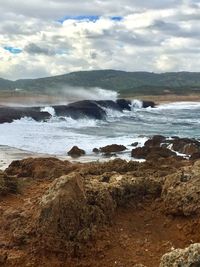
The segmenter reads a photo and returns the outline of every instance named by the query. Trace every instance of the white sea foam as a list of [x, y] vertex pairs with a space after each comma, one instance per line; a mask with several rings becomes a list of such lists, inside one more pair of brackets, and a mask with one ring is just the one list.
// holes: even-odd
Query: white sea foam
[[140, 100], [135, 99], [131, 101], [131, 106], [130, 104], [131, 110], [137, 109], [141, 109], [143, 106], [143, 102]]
[[50, 106], [46, 106], [46, 107], [41, 108], [41, 112], [48, 112], [51, 116], [55, 116], [55, 112], [54, 108]]
[[[142, 106], [137, 102], [137, 107], [130, 111], [125, 111], [121, 112], [110, 109], [105, 109], [108, 117], [107, 121], [99, 121], [86, 118], [75, 120], [70, 117], [56, 117], [54, 111], [50, 106], [43, 107], [43, 111], [49, 112], [53, 117], [47, 122], [37, 122], [29, 118], [25, 118], [9, 123], [0, 124], [0, 145], [6, 145], [33, 152], [53, 154], [54, 155], [66, 155], [66, 153], [72, 146], [76, 145], [85, 150], [88, 155], [92, 155], [92, 149], [95, 147], [101, 147], [110, 144], [120, 144], [124, 145], [128, 148], [127, 152], [120, 154], [124, 157], [130, 157], [131, 143], [138, 142], [141, 147], [150, 135], [161, 134], [167, 136], [177, 135], [181, 137], [199, 137], [199, 127], [200, 121], [199, 117], [200, 109], [200, 103], [188, 103], [192, 108], [189, 110], [185, 107], [186, 103], [175, 103], [161, 106], [159, 108], [151, 109], [137, 108]], [[173, 112], [169, 112], [172, 107], [176, 107]], [[163, 107], [163, 106], [167, 107], [167, 113]], [[176, 109], [177, 106], [181, 108]]]
[[175, 110], [173, 109], [177, 110], [188, 109], [190, 110], [191, 109], [199, 109], [200, 107], [200, 102], [175, 102], [171, 103], [163, 104], [157, 106], [156, 109], [164, 109]]

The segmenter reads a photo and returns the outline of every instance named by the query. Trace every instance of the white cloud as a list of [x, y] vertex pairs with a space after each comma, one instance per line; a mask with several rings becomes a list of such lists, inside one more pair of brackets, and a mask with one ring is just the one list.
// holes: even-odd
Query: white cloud
[[[154, 0], [146, 2], [137, 0], [93, 0], [87, 1], [77, 0], [75, 5], [74, 1], [54, 0], [37, 0], [33, 1], [17, 0], [1, 1], [0, 10], [2, 15], [0, 19], [0, 32], [1, 36], [0, 43], [0, 77], [13, 79], [31, 77], [39, 77], [60, 74], [72, 71], [109, 68], [133, 71], [141, 70], [150, 71], [176, 71], [180, 70], [199, 71], [200, 63], [196, 60], [199, 56], [200, 36], [198, 25], [200, 18], [200, 11], [199, 0], [168, 0], [162, 1]], [[83, 20], [70, 19], [61, 24], [57, 20], [65, 16], [77, 16], [79, 15], [97, 15], [101, 17], [96, 22]], [[15, 55], [2, 48], [6, 46], [14, 47], [24, 50], [19, 54]], [[117, 21], [112, 20], [110, 16], [123, 16], [123, 20]]]

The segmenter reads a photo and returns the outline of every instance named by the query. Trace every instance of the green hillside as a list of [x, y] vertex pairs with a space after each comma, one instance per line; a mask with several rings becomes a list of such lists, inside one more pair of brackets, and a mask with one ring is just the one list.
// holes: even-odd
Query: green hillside
[[0, 79], [0, 90], [15, 90], [16, 88], [25, 90], [31, 92], [37, 92], [51, 94], [57, 94], [61, 90], [68, 87], [66, 86], [83, 87], [87, 88], [94, 87], [102, 87], [100, 88], [115, 90], [124, 95], [133, 94], [153, 94], [158, 95], [164, 92], [169, 92], [179, 94], [200, 93], [200, 72], [174, 72], [158, 74], [146, 72], [130, 72], [111, 70], [97, 70], [95, 71], [87, 71], [75, 72], [57, 76], [35, 79], [27, 79], [12, 81]]

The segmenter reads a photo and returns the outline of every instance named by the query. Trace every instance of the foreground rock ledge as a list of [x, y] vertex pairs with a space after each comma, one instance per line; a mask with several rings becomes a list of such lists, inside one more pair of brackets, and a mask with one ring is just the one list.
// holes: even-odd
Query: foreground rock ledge
[[[129, 162], [119, 159], [103, 163], [75, 164], [51, 158], [41, 159], [29, 159], [14, 162], [0, 176], [0, 199], [1, 203], [0, 212], [0, 265], [8, 267], [13, 266], [32, 266], [75, 267], [124, 266], [129, 267], [136, 266], [161, 267], [198, 266], [199, 254], [200, 233], [199, 192], [200, 161], [195, 162], [173, 158], [167, 158], [141, 163]], [[179, 248], [188, 247], [192, 239], [195, 244], [194, 247], [183, 250], [175, 250], [170, 252], [172, 247]]]

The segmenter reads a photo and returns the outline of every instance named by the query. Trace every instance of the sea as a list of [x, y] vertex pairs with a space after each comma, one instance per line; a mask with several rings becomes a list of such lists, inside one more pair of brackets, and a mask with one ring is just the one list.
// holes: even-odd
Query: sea
[[[108, 108], [104, 108], [106, 112], [106, 118], [102, 120], [97, 120], [86, 118], [75, 120], [70, 117], [61, 118], [56, 116], [54, 110], [51, 105], [46, 104], [41, 106], [41, 110], [49, 112], [53, 116], [47, 121], [43, 122], [39, 122], [27, 117], [8, 123], [0, 124], [0, 145], [15, 148], [33, 153], [40, 153], [47, 154], [51, 156], [67, 156], [67, 152], [75, 145], [86, 151], [86, 157], [99, 160], [100, 156], [92, 152], [93, 148], [98, 148], [112, 144], [119, 144], [127, 146], [127, 150], [117, 155], [122, 158], [130, 158], [130, 153], [133, 143], [138, 142], [137, 146], [142, 146], [146, 140], [155, 135], [163, 135], [169, 138], [175, 136], [200, 139], [200, 102], [176, 102], [164, 104], [159, 104], [154, 108], [142, 108], [142, 101], [138, 99], [131, 99], [131, 110], [122, 112], [114, 110]], [[102, 91], [98, 94], [91, 95], [95, 100], [102, 99], [108, 100], [109, 99], [116, 100], [118, 96], [114, 91]], [[83, 100], [89, 98], [89, 95], [83, 96]]]

